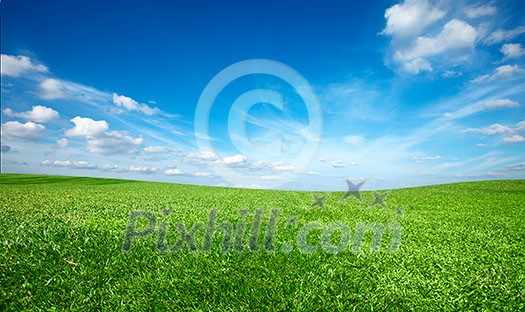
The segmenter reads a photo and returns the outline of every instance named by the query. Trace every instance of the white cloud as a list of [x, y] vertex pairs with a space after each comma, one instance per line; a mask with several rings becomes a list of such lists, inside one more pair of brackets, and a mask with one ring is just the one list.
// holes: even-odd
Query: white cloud
[[166, 169], [164, 172], [165, 175], [171, 175], [188, 176], [206, 178], [212, 178], [216, 177], [212, 174], [207, 172], [189, 172], [182, 170], [178, 168], [169, 168], [171, 169]]
[[10, 151], [11, 151], [11, 147], [8, 145], [2, 145], [0, 146], [0, 150], [2, 153], [6, 153]]
[[[295, 169], [296, 168], [292, 165], [286, 162], [280, 161], [276, 161], [278, 162], [270, 162], [268, 165], [269, 168], [274, 171], [294, 171]], [[266, 164], [261, 164], [261, 167], [264, 167], [265, 165]]]
[[85, 118], [77, 116], [70, 120], [70, 121], [74, 123], [75, 127], [71, 129], [66, 130], [65, 135], [67, 136], [74, 137], [97, 136], [103, 133], [108, 130], [109, 126], [107, 122], [103, 120], [97, 121], [90, 118]]
[[53, 161], [49, 160], [45, 160], [40, 163], [43, 165], [48, 166], [63, 167], [67, 167], [81, 169], [94, 169], [97, 167], [85, 161], [83, 161], [57, 160]]
[[501, 43], [499, 42], [510, 40], [524, 33], [525, 33], [525, 26], [521, 26], [511, 30], [504, 30], [500, 29], [493, 32], [487, 37], [484, 40], [485, 43], [490, 44]]
[[445, 10], [451, 10], [446, 2], [439, 2], [408, 0], [395, 5], [385, 11], [386, 26], [382, 34], [390, 36], [393, 62], [398, 65], [399, 70], [411, 74], [418, 74], [422, 72], [431, 72], [434, 64], [440, 64], [440, 67], [466, 61], [468, 56], [474, 51], [476, 40], [479, 36], [476, 28], [464, 21], [456, 18], [437, 23], [445, 17]]
[[154, 167], [152, 168], [145, 166], [132, 166], [128, 168], [128, 171], [132, 172], [143, 173], [154, 173], [158, 171], [158, 169]]
[[222, 186], [238, 188], [253, 189], [265, 189], [265, 187], [256, 183], [251, 183], [249, 184], [243, 184], [225, 185], [219, 185], [217, 186]]
[[66, 96], [66, 91], [63, 85], [60, 80], [51, 78], [49, 78], [45, 80], [39, 85], [40, 91], [40, 96], [45, 99], [53, 99], [62, 98]]
[[470, 51], [474, 49], [477, 35], [476, 29], [464, 21], [453, 19], [445, 24], [441, 32], [435, 37], [422, 36], [417, 38], [408, 48], [401, 48], [395, 52], [394, 59], [401, 64], [404, 70], [410, 73], [416, 74], [422, 71], [429, 71], [432, 69], [430, 64], [426, 58], [446, 53], [468, 50]]
[[513, 101], [509, 99], [496, 99], [494, 100], [488, 100], [484, 102], [483, 103], [483, 107], [486, 109], [509, 108], [514, 107], [518, 107], [519, 103], [515, 101]]
[[32, 110], [24, 112], [15, 113], [9, 108], [4, 109], [3, 111], [6, 116], [22, 118], [31, 121], [45, 123], [53, 120], [59, 118], [59, 113], [51, 108], [39, 105], [32, 107]]
[[525, 121], [520, 121], [522, 122], [517, 123], [516, 127], [516, 131], [525, 131]]
[[504, 59], [518, 58], [519, 57], [523, 55], [525, 55], [525, 49], [518, 43], [507, 43], [502, 46], [500, 50], [504, 55]]
[[473, 7], [469, 7], [465, 9], [464, 10], [465, 14], [470, 18], [475, 18], [483, 16], [487, 16], [494, 15], [497, 11], [497, 10], [494, 6], [488, 5], [481, 5], [479, 6]]
[[142, 150], [146, 153], [169, 153], [173, 151], [171, 148], [163, 146], [147, 146]]
[[424, 31], [426, 27], [434, 23], [444, 17], [445, 12], [439, 9], [431, 7], [427, 1], [406, 0], [404, 3], [394, 5], [385, 11], [386, 26], [382, 34], [392, 35], [395, 39], [400, 38], [404, 38], [418, 35]]
[[168, 169], [164, 171], [164, 174], [167, 175], [185, 175], [186, 173], [182, 170], [178, 168], [174, 168], [172, 169]]
[[58, 147], [63, 148], [68, 146], [69, 142], [66, 138], [62, 138], [58, 140], [57, 139], [56, 143]]
[[476, 31], [470, 24], [460, 20], [454, 19], [445, 24], [440, 34], [435, 37], [426, 37], [424, 36], [417, 38], [416, 43], [410, 50], [406, 51], [403, 58], [414, 59], [439, 54], [451, 50], [467, 48], [473, 48], [476, 37]]
[[209, 151], [202, 151], [197, 152], [188, 152], [183, 155], [182, 160], [185, 163], [190, 164], [196, 166], [206, 166], [214, 164], [220, 163], [219, 157], [218, 156], [215, 152]]
[[357, 135], [347, 135], [343, 137], [343, 140], [344, 142], [349, 144], [356, 145], [363, 143], [365, 139], [364, 138], [363, 136]]
[[332, 160], [330, 163], [332, 167], [337, 168], [341, 168], [347, 166], [355, 166], [359, 165], [357, 163], [353, 161], [349, 162], [346, 163], [341, 160]]
[[282, 180], [282, 177], [275, 175], [267, 175], [263, 176], [260, 176], [259, 179], [264, 180], [275, 181]]
[[121, 131], [108, 131], [110, 132], [105, 132], [96, 136], [86, 136], [86, 148], [89, 152], [102, 155], [129, 154], [136, 152], [137, 148], [142, 144], [144, 138], [134, 138], [128, 135], [127, 132]]
[[343, 161], [339, 160], [332, 160], [331, 162], [331, 166], [335, 168], [341, 168], [345, 166]]
[[320, 172], [314, 171], [308, 171], [306, 172], [305, 173], [305, 174], [310, 175], [320, 175]]
[[402, 62], [402, 70], [408, 73], [415, 74], [417, 74], [421, 72], [428, 71], [428, 72], [432, 71], [432, 67], [430, 63], [426, 60], [421, 58], [417, 58], [417, 59], [410, 60]]
[[515, 134], [517, 135], [513, 135], [502, 138], [505, 143], [519, 143], [525, 141], [525, 137]]
[[439, 156], [416, 156], [412, 158], [412, 160], [418, 163], [433, 161], [440, 160], [442, 159], [442, 157], [438, 155]]
[[1, 54], [0, 62], [1, 66], [1, 76], [8, 76], [17, 77], [27, 72], [47, 72], [48, 68], [43, 65], [34, 63], [29, 57], [25, 56], [16, 56]]
[[137, 111], [149, 116], [154, 114], [158, 112], [158, 108], [152, 108], [145, 104], [141, 104], [129, 97], [124, 96], [113, 93], [113, 103], [119, 107], [122, 107], [128, 111]]
[[192, 176], [199, 177], [207, 178], [211, 178], [216, 177], [212, 174], [207, 172], [196, 172], [192, 174], [194, 175]]
[[36, 140], [45, 136], [45, 127], [46, 126], [29, 121], [25, 123], [21, 123], [17, 121], [10, 121], [2, 124], [1, 128], [3, 137], [13, 138], [27, 140]]
[[123, 171], [123, 168], [117, 165], [111, 164], [104, 164], [100, 169], [104, 170], [119, 171]]
[[71, 99], [85, 102], [91, 105], [97, 106], [108, 101], [111, 95], [91, 87], [69, 81], [56, 79], [52, 78], [48, 78], [39, 84], [39, 96], [43, 99], [49, 100], [56, 99]]
[[462, 74], [452, 70], [447, 70], [443, 72], [441, 76], [444, 78], [450, 78], [455, 77], [460, 75]]
[[106, 121], [102, 120], [96, 121], [90, 118], [86, 118], [77, 116], [70, 120], [75, 124], [74, 128], [66, 130], [65, 135], [69, 137], [84, 137], [86, 141], [86, 149], [90, 152], [101, 155], [128, 154], [135, 152], [142, 143], [144, 138], [134, 138], [124, 131], [108, 131], [109, 125]]
[[209, 151], [205, 151], [201, 152], [196, 152], [188, 153], [187, 152], [186, 157], [194, 159], [209, 161], [214, 161], [218, 159], [218, 157], [215, 152]]
[[236, 154], [236, 155], [228, 157], [223, 158], [222, 161], [225, 165], [237, 165], [246, 164], [247, 162], [248, 161], [246, 156], [240, 154]]
[[519, 65], [515, 64], [516, 65], [504, 65], [500, 66], [495, 69], [493, 74], [489, 74], [480, 76], [476, 78], [471, 81], [473, 83], [479, 83], [496, 80], [511, 77], [517, 74], [521, 74], [521, 73], [525, 72]]
[[486, 135], [507, 134], [509, 134], [513, 132], [513, 131], [510, 127], [496, 123], [492, 125], [487, 128], [471, 128], [465, 129], [464, 128], [463, 133], [478, 133]]
[[504, 125], [498, 124], [494, 124], [486, 128], [471, 128], [463, 130], [463, 133], [479, 133], [485, 135], [501, 135], [503, 143], [519, 143], [525, 141], [525, 138], [521, 135], [519, 133], [525, 130], [525, 121], [521, 121], [513, 128]]

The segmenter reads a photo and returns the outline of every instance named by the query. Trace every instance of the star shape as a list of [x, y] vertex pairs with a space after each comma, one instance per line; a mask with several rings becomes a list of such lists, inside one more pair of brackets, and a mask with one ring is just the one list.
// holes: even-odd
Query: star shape
[[314, 201], [311, 205], [309, 209], [311, 209], [315, 207], [319, 207], [323, 210], [326, 210], [324, 206], [324, 202], [328, 195], [326, 194], [325, 194], [322, 196], [312, 193], [312, 198], [313, 196]]
[[378, 205], [384, 208], [387, 208], [387, 205], [384, 200], [388, 195], [388, 193], [384, 193], [374, 192], [374, 200], [369, 207], [370, 208], [372, 208]]
[[362, 202], [362, 199], [359, 190], [361, 187], [366, 181], [367, 180], [364, 180], [361, 182], [357, 184], [353, 184], [349, 179], [346, 179], [346, 181], [348, 188], [347, 192], [344, 194], [340, 200], [341, 202], [350, 196], [354, 196], [359, 202]]
[[404, 217], [404, 211], [408, 208], [405, 204], [405, 206], [398, 206], [396, 207], [396, 211], [395, 216], [398, 216], [402, 218]]

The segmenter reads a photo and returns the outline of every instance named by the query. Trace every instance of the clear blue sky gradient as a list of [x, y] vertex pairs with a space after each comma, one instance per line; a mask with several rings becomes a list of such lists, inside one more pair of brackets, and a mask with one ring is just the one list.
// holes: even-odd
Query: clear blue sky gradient
[[[41, 1], [5, 0], [0, 2], [2, 71], [2, 172], [77, 175], [243, 187], [313, 190], [345, 190], [347, 178], [356, 182], [367, 179], [364, 188], [377, 189], [487, 179], [524, 179], [525, 175], [525, 6], [522, 1], [401, 1], [182, 1]], [[210, 129], [213, 151], [198, 150], [193, 121], [198, 100], [209, 81], [223, 69], [235, 63], [251, 59], [269, 59], [285, 64], [299, 73], [309, 82], [320, 100], [324, 123], [320, 148], [307, 167], [297, 168], [291, 165], [308, 131], [308, 115], [297, 92], [281, 80], [267, 75], [250, 75], [234, 81], [220, 94], [210, 116]], [[246, 128], [251, 140], [262, 146], [284, 139], [289, 148], [285, 154], [269, 153], [256, 159], [237, 150], [228, 133], [228, 112], [235, 99], [249, 89], [276, 89], [284, 95], [285, 110], [281, 111], [262, 102], [249, 111]], [[76, 117], [89, 118], [86, 122], [105, 121], [108, 127], [81, 134], [72, 120]], [[245, 178], [234, 182], [221, 175], [217, 168], [227, 166]], [[54, 110], [59, 116], [44, 118], [33, 109], [38, 105]], [[116, 96], [125, 96], [134, 109], [117, 104]]]

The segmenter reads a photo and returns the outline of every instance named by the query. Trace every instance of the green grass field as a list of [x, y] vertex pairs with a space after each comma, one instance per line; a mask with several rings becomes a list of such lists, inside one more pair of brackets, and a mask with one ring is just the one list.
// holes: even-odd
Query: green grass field
[[[101, 310], [162, 310], [166, 308], [196, 310], [400, 310], [481, 310], [516, 311], [525, 309], [525, 181], [494, 181], [465, 183], [392, 190], [386, 200], [388, 209], [377, 206], [370, 208], [351, 197], [341, 201], [342, 193], [330, 193], [324, 202], [325, 210], [312, 206], [312, 193], [304, 192], [249, 190], [106, 179], [2, 174], [0, 178], [0, 243], [0, 310], [48, 310], [52, 309]], [[245, 224], [247, 228], [243, 242], [247, 241], [253, 214], [258, 207], [263, 210], [262, 229], [266, 228], [270, 209], [279, 208], [274, 240], [276, 251], [267, 250], [220, 253], [221, 235], [216, 235], [210, 252], [190, 252], [186, 246], [177, 252], [158, 253], [156, 246], [158, 230], [149, 236], [135, 239], [129, 252], [121, 251], [130, 210], [154, 211], [159, 223], [167, 224], [167, 245], [174, 245], [177, 239], [176, 223], [183, 223], [189, 228], [196, 222], [207, 222], [209, 210], [214, 208], [218, 210], [218, 221], [228, 221], [234, 225]], [[346, 223], [353, 232], [358, 223], [378, 222], [382, 225], [397, 221], [403, 228], [398, 252], [388, 250], [389, 233], [385, 235], [379, 252], [370, 252], [371, 232], [365, 235], [364, 246], [359, 253], [350, 249], [332, 255], [321, 248], [311, 254], [302, 253], [296, 246], [297, 231], [310, 221]], [[319, 242], [321, 231], [312, 231], [307, 238], [312, 245]], [[373, 192], [362, 192], [364, 202], [371, 203], [374, 198]], [[204, 235], [204, 229], [194, 236], [199, 245]], [[337, 231], [332, 238], [334, 245], [341, 237]], [[167, 207], [172, 213], [165, 218], [161, 213]], [[142, 218], [137, 226], [142, 229], [148, 225]], [[401, 215], [395, 207], [405, 207]], [[292, 247], [292, 251], [284, 249], [285, 243]], [[246, 215], [238, 214], [244, 207]], [[258, 239], [263, 240], [263, 230]]]

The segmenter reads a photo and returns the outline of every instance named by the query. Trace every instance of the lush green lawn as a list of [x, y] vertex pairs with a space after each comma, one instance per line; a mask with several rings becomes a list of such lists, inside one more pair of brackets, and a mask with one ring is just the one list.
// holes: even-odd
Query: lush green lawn
[[[41, 309], [161, 309], [166, 306], [174, 308], [211, 310], [500, 310], [517, 311], [525, 308], [525, 181], [497, 181], [466, 183], [394, 190], [386, 197], [387, 209], [377, 206], [369, 208], [351, 196], [341, 202], [342, 193], [331, 193], [324, 202], [325, 210], [312, 206], [312, 194], [305, 192], [263, 191], [100, 179], [4, 174], [0, 176], [0, 310]], [[177, 224], [182, 222], [189, 230], [195, 222], [207, 222], [209, 211], [214, 208], [218, 210], [217, 222], [229, 221], [235, 229], [245, 223], [246, 229], [243, 244], [248, 244], [251, 224], [255, 210], [261, 207], [263, 215], [259, 240], [262, 244], [270, 210], [277, 207], [279, 213], [274, 240], [276, 251], [250, 251], [221, 253], [221, 235], [216, 235], [210, 252], [189, 252], [186, 245], [178, 252], [157, 252], [157, 241], [160, 223], [167, 229], [166, 245], [174, 246], [178, 238]], [[332, 222], [346, 223], [352, 235], [356, 233], [357, 224], [377, 222], [384, 225], [398, 222], [403, 228], [398, 252], [389, 252], [390, 233], [385, 235], [379, 252], [370, 252], [371, 231], [365, 235], [364, 249], [357, 253], [350, 248], [338, 254], [330, 254], [320, 247], [321, 230], [312, 231], [308, 236], [308, 244], [319, 246], [313, 254], [302, 253], [297, 246], [298, 231], [311, 221], [318, 221], [324, 226]], [[152, 211], [157, 219], [157, 230], [147, 237], [134, 239], [129, 253], [121, 250], [130, 210]], [[199, 249], [204, 233], [204, 227], [194, 235]], [[364, 203], [372, 203], [375, 194], [363, 192]], [[336, 230], [330, 243], [337, 244], [342, 236]], [[145, 219], [139, 219], [137, 232], [148, 225]], [[160, 212], [171, 207], [171, 214], [165, 218]], [[395, 208], [408, 206], [401, 215]]]

